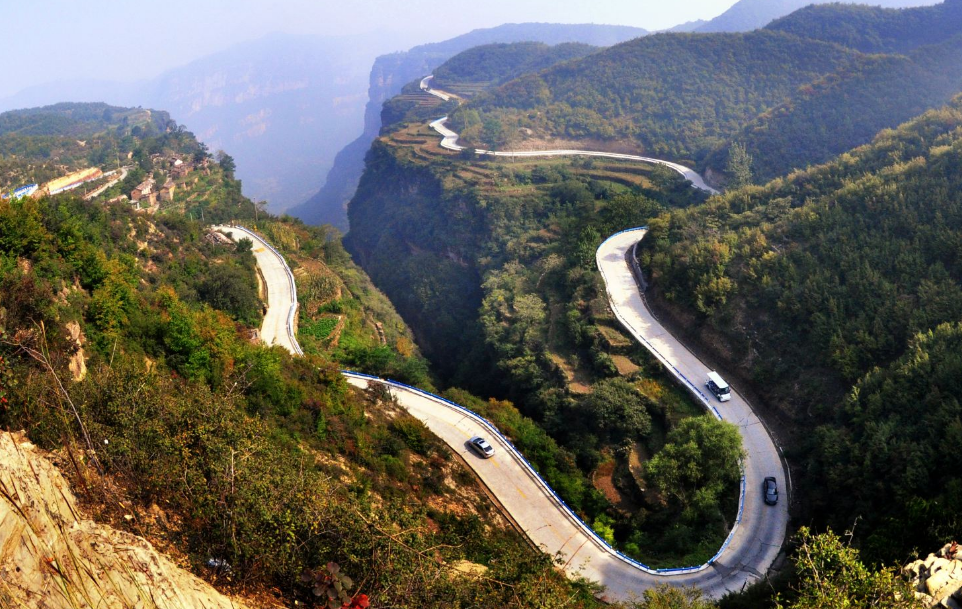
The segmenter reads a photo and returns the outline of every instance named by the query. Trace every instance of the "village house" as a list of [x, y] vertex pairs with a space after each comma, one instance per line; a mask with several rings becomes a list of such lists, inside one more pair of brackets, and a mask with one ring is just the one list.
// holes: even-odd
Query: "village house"
[[159, 201], [164, 202], [169, 202], [173, 201], [173, 197], [176, 186], [173, 180], [169, 178], [164, 184], [159, 193]]
[[131, 201], [138, 203], [139, 208], [141, 200], [146, 200], [149, 206], [155, 205], [157, 201], [157, 194], [154, 189], [155, 183], [152, 177], [147, 179], [132, 190], [131, 197]]
[[173, 178], [181, 178], [186, 177], [190, 173], [191, 169], [190, 165], [184, 162], [180, 159], [175, 159], [172, 163], [170, 170], [170, 176]]

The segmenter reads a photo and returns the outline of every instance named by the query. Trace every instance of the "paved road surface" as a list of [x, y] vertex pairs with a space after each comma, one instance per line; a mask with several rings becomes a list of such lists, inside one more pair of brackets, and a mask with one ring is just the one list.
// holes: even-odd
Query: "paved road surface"
[[265, 241], [255, 233], [245, 228], [234, 226], [214, 226], [213, 229], [220, 231], [236, 241], [246, 237], [253, 242], [253, 251], [257, 264], [266, 283], [268, 306], [261, 328], [261, 338], [266, 345], [279, 345], [297, 355], [302, 353], [296, 339], [293, 319], [297, 308], [296, 290], [293, 277], [283, 257], [278, 253]]
[[[651, 314], [642, 299], [626, 259], [627, 251], [645, 236], [644, 228], [615, 234], [598, 249], [597, 258], [613, 310], [619, 321], [716, 415], [738, 425], [747, 455], [744, 465], [744, 489], [738, 522], [722, 551], [711, 564], [680, 573], [656, 573], [618, 555], [572, 514], [514, 449], [486, 421], [440, 399], [396, 384], [388, 385], [401, 404], [457, 452], [461, 454], [532, 541], [549, 554], [562, 553], [569, 575], [581, 575], [605, 585], [609, 600], [628, 599], [662, 583], [697, 586], [712, 598], [739, 589], [765, 575], [778, 555], [786, 533], [788, 518], [785, 474], [778, 451], [770, 435], [744, 399], [733, 390], [732, 400], [721, 404], [706, 396], [702, 388], [709, 369], [663, 328]], [[239, 232], [255, 241], [255, 255], [268, 284], [269, 306], [262, 333], [266, 341], [282, 345], [294, 353], [300, 353], [292, 327], [297, 294], [291, 273], [282, 257], [255, 234], [235, 227], [214, 227], [228, 234]], [[761, 486], [764, 476], [776, 475], [783, 490], [782, 500], [774, 507], [763, 504]], [[488, 461], [477, 457], [467, 449], [466, 442], [473, 435], [483, 435], [496, 447], [496, 456]], [[457, 134], [444, 127], [443, 120], [432, 123], [450, 146], [457, 146]], [[361, 387], [386, 381], [345, 373], [351, 384]], [[665, 162], [626, 155], [597, 154], [601, 156], [662, 163], [681, 172], [691, 170]], [[528, 156], [595, 153], [576, 151], [550, 151], [546, 153], [524, 153]], [[696, 173], [693, 186], [711, 191]]]
[[[120, 176], [110, 181], [83, 197], [83, 201], [89, 201], [100, 195], [109, 188], [125, 179], [128, 173], [129, 167], [123, 166], [121, 170]], [[108, 176], [116, 174], [116, 171], [105, 173], [104, 176]]]
[[[635, 229], [616, 234], [603, 243], [596, 255], [597, 264], [603, 276], [612, 310], [625, 328], [650, 351], [701, 401], [721, 418], [737, 425], [742, 436], [746, 457], [744, 462], [745, 492], [740, 523], [733, 535], [729, 545], [710, 570], [699, 575], [694, 583], [714, 596], [725, 590], [737, 589], [767, 571], [775, 560], [784, 541], [789, 518], [786, 473], [778, 450], [769, 432], [742, 396], [733, 389], [731, 401], [720, 403], [703, 387], [710, 369], [662, 327], [647, 308], [626, 260], [629, 250], [645, 236], [646, 229]], [[775, 476], [779, 482], [782, 497], [777, 506], [766, 506], [763, 500], [762, 483], [765, 476]]]
[[[517, 158], [572, 156], [581, 156], [605, 158], [633, 161], [659, 165], [667, 167], [680, 174], [692, 183], [694, 187], [716, 195], [718, 191], [709, 186], [697, 172], [683, 165], [651, 157], [617, 153], [568, 149], [564, 150], [529, 151], [492, 151], [481, 149], [474, 149], [474, 154], [491, 156]], [[453, 151], [459, 152], [466, 149], [458, 144], [459, 135], [445, 126], [449, 117], [445, 116], [430, 123], [430, 127], [442, 135], [441, 147]], [[429, 87], [432, 75], [423, 79], [420, 84], [422, 90], [445, 101], [455, 98], [452, 94]]]

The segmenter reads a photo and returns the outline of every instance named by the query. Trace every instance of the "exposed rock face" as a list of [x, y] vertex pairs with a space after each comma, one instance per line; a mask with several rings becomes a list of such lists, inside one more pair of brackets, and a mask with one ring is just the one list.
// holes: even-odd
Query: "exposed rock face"
[[53, 609], [245, 609], [245, 605], [223, 595], [202, 580], [182, 569], [160, 554], [143, 538], [100, 525], [84, 518], [66, 481], [50, 461], [22, 435], [0, 432], [0, 607], [39, 607]]
[[926, 559], [916, 561], [904, 567], [903, 573], [915, 587], [917, 597], [926, 602], [929, 607], [943, 607], [949, 609], [962, 609], [962, 547], [953, 541], [934, 554], [930, 554]]
[[66, 326], [72, 340], [75, 344], [77, 350], [71, 358], [68, 366], [74, 381], [81, 381], [86, 377], [87, 369], [85, 362], [85, 355], [83, 347], [85, 340], [80, 325], [75, 321], [70, 321]]

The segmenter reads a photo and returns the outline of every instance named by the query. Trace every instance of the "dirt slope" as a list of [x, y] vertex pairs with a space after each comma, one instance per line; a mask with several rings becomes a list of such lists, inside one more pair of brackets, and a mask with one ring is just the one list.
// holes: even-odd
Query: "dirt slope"
[[21, 434], [0, 432], [0, 607], [58, 609], [142, 609], [245, 609], [245, 605], [223, 595], [202, 580], [180, 568], [159, 553], [145, 539], [85, 520], [65, 479], [49, 460]]

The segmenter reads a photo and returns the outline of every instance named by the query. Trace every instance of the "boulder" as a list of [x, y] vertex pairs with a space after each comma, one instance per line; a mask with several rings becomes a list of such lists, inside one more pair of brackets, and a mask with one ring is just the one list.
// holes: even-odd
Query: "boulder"
[[945, 546], [936, 553], [928, 555], [925, 559], [913, 561], [902, 568], [903, 577], [911, 583], [915, 591], [916, 598], [928, 607], [942, 607], [946, 609], [962, 609], [962, 555], [957, 544], [953, 543]]
[[962, 581], [956, 580], [948, 570], [940, 570], [929, 577], [925, 583], [928, 594], [934, 598], [940, 600], [950, 596], [962, 585]]

